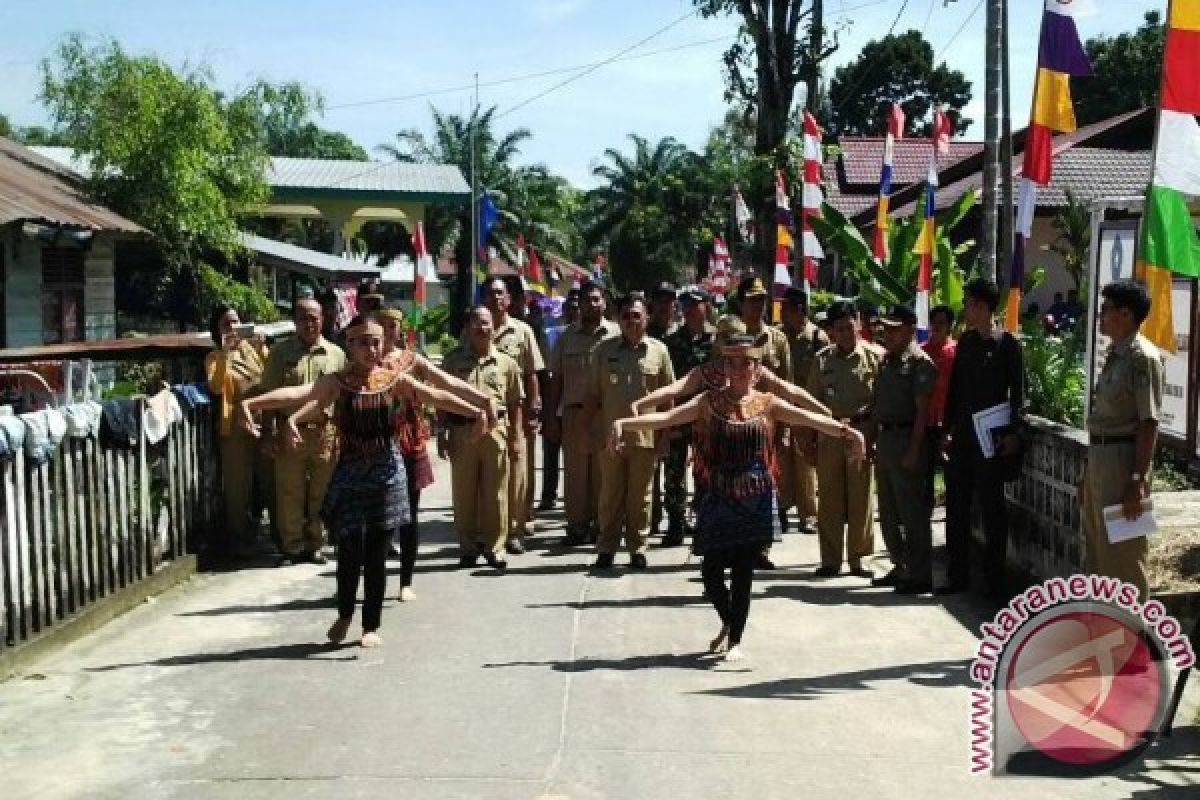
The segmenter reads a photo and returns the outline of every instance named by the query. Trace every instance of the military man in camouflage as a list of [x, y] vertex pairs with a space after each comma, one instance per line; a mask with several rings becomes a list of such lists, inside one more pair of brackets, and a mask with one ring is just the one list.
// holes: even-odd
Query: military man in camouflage
[[[675, 375], [686, 376], [692, 369], [708, 362], [712, 354], [716, 331], [708, 322], [708, 293], [697, 287], [688, 287], [681, 292], [679, 298], [685, 322], [666, 337], [666, 343]], [[663, 502], [668, 520], [668, 531], [662, 543], [666, 546], [678, 546], [683, 544], [685, 533], [685, 518], [687, 502], [686, 469], [691, 441], [690, 428], [681, 428], [670, 433], [670, 449], [666, 460]]]

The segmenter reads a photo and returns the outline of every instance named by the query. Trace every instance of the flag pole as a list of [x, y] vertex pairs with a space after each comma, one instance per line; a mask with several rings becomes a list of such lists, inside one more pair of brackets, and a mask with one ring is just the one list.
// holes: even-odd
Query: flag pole
[[[999, 248], [998, 269], [1008, 270], [1010, 283], [1012, 278], [1011, 267], [1013, 252], [1014, 207], [1013, 200], [1013, 158], [1011, 114], [1009, 31], [1009, 0], [1002, 0], [1001, 24], [1001, 135], [1000, 139], [1001, 177], [1001, 202], [1003, 210], [998, 223]], [[1023, 286], [1017, 288], [1023, 292]]]
[[474, 100], [469, 131], [470, 164], [471, 178], [471, 241], [470, 245], [471, 257], [469, 306], [475, 305], [477, 296], [477, 281], [479, 238], [478, 180], [476, 162], [476, 126], [478, 121], [479, 105], [479, 86], [478, 71], [474, 75], [475, 88], [474, 93]]

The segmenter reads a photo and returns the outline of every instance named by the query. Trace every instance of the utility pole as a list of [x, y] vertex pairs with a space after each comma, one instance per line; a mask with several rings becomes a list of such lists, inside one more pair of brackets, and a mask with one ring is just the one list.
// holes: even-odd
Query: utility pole
[[1001, 146], [1000, 219], [998, 228], [1000, 237], [998, 275], [1002, 275], [1010, 281], [1014, 242], [1013, 155], [1011, 112], [1009, 29], [1009, 0], [1002, 0], [1001, 38], [1002, 90]]
[[1004, 0], [987, 0], [986, 22], [985, 97], [985, 132], [983, 176], [983, 213], [980, 250], [982, 271], [985, 277], [995, 280], [996, 276], [998, 217], [998, 186], [1002, 93], [1002, 43]]
[[812, 8], [810, 22], [810, 40], [809, 47], [811, 63], [811, 70], [807, 80], [807, 103], [811, 105], [811, 109], [815, 115], [817, 109], [820, 77], [819, 61], [823, 46], [824, 31], [823, 26], [824, 15], [823, 10], [823, 0], [812, 0]]
[[470, 291], [468, 306], [472, 305], [476, 302], [477, 294], [477, 272], [479, 244], [479, 196], [477, 170], [476, 139], [476, 128], [479, 111], [479, 88], [478, 71], [474, 75], [475, 86], [473, 106], [469, 130], [470, 165], [471, 177], [471, 266], [469, 283]]

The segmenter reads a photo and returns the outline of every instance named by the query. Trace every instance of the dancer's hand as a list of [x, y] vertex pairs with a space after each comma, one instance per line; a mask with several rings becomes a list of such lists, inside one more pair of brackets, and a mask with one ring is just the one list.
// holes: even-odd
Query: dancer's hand
[[245, 401], [241, 401], [238, 405], [238, 415], [237, 424], [244, 430], [252, 436], [256, 438], [260, 437], [261, 433], [261, 428], [255, 419], [253, 414], [249, 409]]
[[471, 440], [474, 441], [480, 439], [488, 433], [490, 428], [489, 421], [489, 416], [486, 411], [480, 410], [477, 414], [471, 432]]
[[623, 429], [620, 421], [618, 420], [613, 422], [611, 427], [608, 448], [612, 453], [617, 454], [622, 452], [624, 447], [623, 436]]
[[846, 428], [843, 434], [847, 444], [846, 445], [848, 451], [847, 456], [850, 463], [855, 464], [862, 462], [866, 459], [866, 445], [865, 440], [861, 432], [853, 428]]
[[286, 448], [290, 451], [295, 451], [301, 448], [303, 444], [303, 436], [294, 419], [289, 416], [286, 420], [285, 427], [283, 433]]

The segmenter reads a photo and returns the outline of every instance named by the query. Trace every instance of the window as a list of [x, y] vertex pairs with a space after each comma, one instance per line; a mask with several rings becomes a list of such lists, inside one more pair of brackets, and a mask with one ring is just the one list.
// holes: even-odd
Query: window
[[77, 248], [55, 247], [42, 247], [42, 302], [43, 344], [54, 344], [85, 340], [84, 320], [85, 252]]

